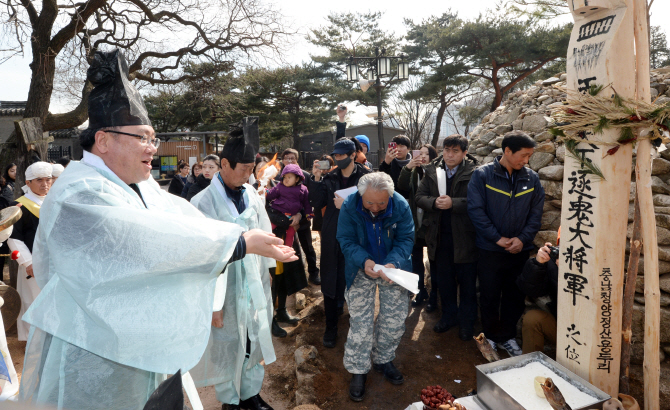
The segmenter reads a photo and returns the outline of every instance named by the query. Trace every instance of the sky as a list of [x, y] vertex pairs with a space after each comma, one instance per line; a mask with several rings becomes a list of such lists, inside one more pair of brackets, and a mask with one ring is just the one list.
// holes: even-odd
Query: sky
[[[380, 11], [384, 12], [380, 25], [382, 29], [395, 32], [398, 36], [405, 34], [403, 19], [408, 18], [418, 22], [432, 15], [438, 15], [450, 8], [464, 18], [474, 18], [487, 9], [496, 7], [496, 0], [369, 0], [359, 3], [355, 1], [325, 2], [316, 2], [312, 0], [284, 0], [280, 2], [275, 0], [275, 4], [299, 32], [288, 58], [287, 63], [298, 64], [302, 61], [309, 61], [310, 53], [315, 54], [318, 50], [304, 40], [309, 28], [326, 25], [326, 16], [332, 12], [355, 12]], [[18, 57], [0, 65], [0, 79], [3, 79], [3, 84], [0, 88], [0, 100], [11, 101], [26, 101], [31, 75], [28, 66], [30, 59]], [[655, 0], [652, 9], [651, 25], [661, 25], [670, 40], [670, 23], [661, 16], [670, 16], [670, 0]], [[69, 107], [56, 101], [52, 101], [51, 112], [65, 112]], [[562, 22], [572, 21], [569, 16], [564, 16]], [[27, 57], [31, 52], [27, 51]]]

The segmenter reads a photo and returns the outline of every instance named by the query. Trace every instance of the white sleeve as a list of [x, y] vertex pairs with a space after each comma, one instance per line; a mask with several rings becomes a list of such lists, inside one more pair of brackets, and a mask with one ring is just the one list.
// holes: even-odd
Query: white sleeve
[[19, 258], [15, 261], [21, 266], [28, 266], [32, 264], [32, 256], [30, 251], [24, 242], [20, 240], [11, 238], [7, 240], [8, 247], [9, 245], [10, 250], [19, 252]]

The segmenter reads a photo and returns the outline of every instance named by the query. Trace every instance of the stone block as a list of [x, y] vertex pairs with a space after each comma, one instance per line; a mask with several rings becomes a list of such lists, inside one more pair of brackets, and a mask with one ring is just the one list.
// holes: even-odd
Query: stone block
[[500, 137], [497, 137], [488, 144], [491, 146], [493, 146], [497, 148], [501, 148], [502, 144], [502, 140], [505, 138], [502, 136], [498, 136]]
[[652, 175], [658, 175], [670, 173], [670, 161], [667, 160], [663, 158], [653, 158], [652, 163]]
[[550, 141], [545, 142], [541, 143], [536, 147], [534, 152], [541, 152], [554, 154], [556, 150], [554, 143]]
[[534, 138], [537, 142], [550, 141], [554, 140], [555, 136], [548, 131], [543, 131], [535, 136]]
[[307, 299], [305, 295], [301, 293], [296, 293], [295, 300], [295, 308], [298, 312], [302, 310], [306, 307], [306, 303]]
[[523, 120], [521, 119], [517, 119], [513, 121], [512, 120], [512, 125], [514, 130], [517, 130], [522, 129], [523, 124]]
[[538, 133], [544, 131], [548, 123], [547, 118], [543, 115], [532, 115], [524, 118], [522, 128], [524, 131]]
[[554, 181], [563, 181], [564, 167], [563, 165], [551, 165], [553, 166], [548, 166], [540, 169], [538, 172], [540, 179], [544, 179]]
[[542, 81], [542, 85], [546, 87], [557, 83], [563, 80], [559, 77], [552, 77]]
[[670, 215], [662, 214], [656, 214], [655, 217], [657, 226], [664, 227], [662, 228], [670, 229]]
[[658, 194], [654, 195], [653, 196], [653, 202], [654, 206], [663, 207], [670, 207], [670, 195]]
[[536, 100], [538, 102], [543, 102], [551, 98], [549, 95], [544, 94], [544, 95], [539, 96]]
[[[642, 343], [644, 335], [644, 306], [639, 304], [635, 303], [633, 307], [633, 314], [632, 325], [633, 341]], [[670, 343], [670, 309], [663, 307], [660, 310], [661, 321], [660, 319], [660, 343]]]
[[503, 135], [508, 132], [513, 130], [513, 126], [510, 124], [503, 124], [496, 126], [492, 131], [499, 135]]
[[476, 149], [476, 154], [482, 156], [486, 156], [492, 152], [494, 148], [489, 146], [485, 146]]
[[540, 230], [546, 230], [557, 231], [560, 225], [561, 221], [561, 213], [558, 211], [549, 211], [547, 212], [543, 212]]
[[560, 181], [555, 181], [545, 180], [541, 179], [540, 182], [545, 191], [545, 195], [554, 199], [561, 200], [563, 191], [563, 183]]
[[651, 177], [652, 181], [652, 186], [651, 186], [653, 194], [654, 193], [663, 194], [670, 194], [670, 186], [657, 176], [653, 176]]
[[555, 157], [553, 154], [545, 152], [534, 152], [529, 161], [530, 168], [536, 171], [552, 163]]
[[544, 246], [545, 243], [548, 242], [555, 244], [557, 239], [557, 231], [539, 231], [533, 241], [534, 245], [538, 248]]
[[[657, 230], [657, 241], [658, 245], [670, 245], [670, 230], [659, 226], [655, 229]], [[629, 222], [627, 230], [627, 238], [631, 238], [632, 234], [633, 224]]]
[[492, 140], [497, 137], [497, 134], [491, 131], [489, 131], [481, 136], [479, 139], [482, 143], [487, 144]]
[[304, 345], [297, 348], [294, 353], [295, 360], [296, 366], [300, 366], [303, 363], [309, 360], [314, 359], [318, 356], [318, 351], [316, 347], [311, 345]]
[[564, 163], [565, 159], [565, 149], [564, 145], [560, 145], [557, 149], [555, 154], [557, 159], [562, 163]]

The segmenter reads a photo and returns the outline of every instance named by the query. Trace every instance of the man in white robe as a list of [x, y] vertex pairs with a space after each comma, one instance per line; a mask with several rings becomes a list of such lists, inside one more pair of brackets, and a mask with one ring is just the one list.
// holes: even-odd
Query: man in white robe
[[[216, 279], [229, 262], [253, 253], [283, 260], [295, 260], [296, 256], [277, 239], [260, 230], [245, 231], [237, 225], [208, 219], [186, 201], [163, 191], [151, 177], [151, 164], [158, 143], [140, 95], [128, 80], [128, 67], [124, 57], [117, 50], [110, 53], [97, 52], [87, 74], [94, 87], [89, 98], [89, 129], [81, 134], [80, 140], [85, 152], [81, 162], [72, 162], [62, 174], [43, 204], [33, 255], [33, 262], [42, 291], [23, 317], [31, 325], [20, 389], [20, 401], [72, 410], [142, 409], [148, 398], [165, 376], [194, 367], [200, 359], [209, 338]], [[174, 237], [183, 240], [179, 247], [168, 246]]]
[[8, 245], [11, 251], [19, 251], [17, 262], [19, 266], [17, 284], [17, 290], [21, 299], [21, 307], [17, 324], [18, 341], [27, 341], [29, 330], [29, 325], [23, 321], [22, 317], [40, 292], [40, 288], [34, 278], [33, 260], [32, 255], [34, 239], [38, 228], [41, 206], [51, 186], [52, 170], [51, 164], [40, 161], [32, 164], [26, 169], [25, 176], [26, 183], [24, 191], [26, 193], [15, 201], [22, 205], [22, 216], [13, 227], [13, 231], [8, 241]]
[[[223, 403], [222, 410], [273, 410], [260, 396], [264, 375], [263, 360], [266, 365], [276, 361], [270, 328], [273, 312], [269, 268], [275, 266], [274, 260], [254, 255], [247, 255], [244, 259], [233, 262], [227, 268], [227, 281], [218, 283], [217, 293], [225, 294], [223, 308], [216, 305], [212, 323], [213, 327], [207, 349], [200, 362], [191, 372], [197, 387], [214, 385], [217, 399]], [[221, 153], [221, 167], [209, 186], [190, 201], [209, 218], [238, 224], [244, 230], [259, 228], [269, 233], [273, 230], [262, 199], [251, 185], [245, 184], [254, 169], [256, 152], [253, 144], [245, 140], [241, 130], [236, 130], [227, 141]]]

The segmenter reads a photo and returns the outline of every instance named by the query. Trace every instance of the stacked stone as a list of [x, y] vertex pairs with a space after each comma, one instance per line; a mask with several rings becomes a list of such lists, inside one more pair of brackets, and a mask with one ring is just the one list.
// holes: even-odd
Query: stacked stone
[[[522, 130], [532, 137], [538, 144], [529, 162], [529, 167], [538, 173], [546, 195], [541, 229], [534, 241], [539, 248], [546, 242], [555, 243], [561, 217], [565, 148], [562, 140], [549, 133], [547, 129], [552, 109], [565, 101], [566, 95], [554, 86], [565, 86], [566, 74], [561, 74], [546, 80], [537, 82], [529, 89], [510, 93], [507, 100], [493, 112], [488, 114], [469, 136], [469, 151], [483, 164], [490, 162], [497, 156], [502, 154], [501, 146], [504, 133], [514, 130]], [[652, 164], [652, 186], [656, 214], [659, 254], [659, 267], [661, 294], [661, 361], [665, 360], [666, 354], [670, 357], [670, 146]], [[642, 363], [644, 316], [644, 306], [643, 285], [644, 281], [643, 260], [641, 255], [636, 292], [633, 321], [633, 349], [631, 359], [633, 363]], [[650, 78], [652, 101], [658, 104], [670, 103], [670, 68], [652, 70]], [[631, 189], [628, 219], [629, 223], [628, 236], [632, 234], [633, 206], [635, 184], [633, 181]]]

